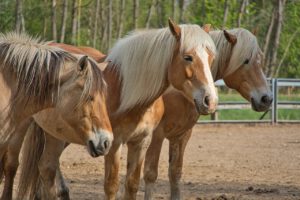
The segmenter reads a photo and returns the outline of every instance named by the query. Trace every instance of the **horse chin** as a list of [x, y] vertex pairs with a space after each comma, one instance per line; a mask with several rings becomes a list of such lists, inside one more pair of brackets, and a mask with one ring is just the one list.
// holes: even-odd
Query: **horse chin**
[[88, 141], [87, 148], [90, 155], [95, 158], [96, 157], [102, 156], [106, 154], [105, 152], [101, 151], [98, 149], [96, 147], [93, 142], [94, 141], [89, 140], [91, 141]]
[[210, 114], [209, 109], [206, 107], [196, 99], [194, 99], [194, 103], [197, 111], [199, 115], [206, 115]]
[[259, 112], [263, 112], [268, 110], [270, 106], [262, 105], [258, 103], [253, 99], [255, 98], [251, 98], [251, 106], [254, 111]]

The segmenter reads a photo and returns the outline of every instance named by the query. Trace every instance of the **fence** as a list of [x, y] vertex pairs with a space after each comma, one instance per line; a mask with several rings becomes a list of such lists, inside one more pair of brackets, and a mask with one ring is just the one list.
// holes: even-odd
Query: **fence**
[[[278, 119], [278, 109], [296, 109], [300, 111], [300, 101], [280, 101], [278, 97], [279, 92], [279, 88], [284, 87], [300, 87], [300, 79], [291, 79], [275, 78], [267, 80], [270, 85], [271, 90], [273, 94], [273, 102], [270, 110], [266, 111], [259, 120], [218, 120], [218, 111], [222, 110], [231, 109], [251, 109], [251, 104], [247, 102], [232, 102], [234, 101], [219, 102], [218, 109], [217, 107], [217, 112], [211, 115], [211, 120], [202, 120], [197, 122], [202, 123], [250, 123], [272, 123], [272, 124], [288, 122], [289, 123], [300, 123], [300, 119], [294, 120], [286, 120]], [[220, 80], [216, 82], [216, 86], [219, 87], [225, 86], [224, 80]], [[266, 120], [261, 119], [268, 113], [270, 113], [270, 119]]]

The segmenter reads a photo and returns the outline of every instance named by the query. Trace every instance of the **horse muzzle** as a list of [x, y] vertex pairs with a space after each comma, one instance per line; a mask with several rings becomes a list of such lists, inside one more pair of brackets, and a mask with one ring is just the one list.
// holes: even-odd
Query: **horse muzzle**
[[195, 107], [196, 107], [198, 114], [207, 115], [215, 112], [217, 107], [217, 99], [216, 99], [209, 95], [206, 95], [202, 98], [194, 98]]
[[264, 95], [258, 100], [260, 101], [255, 100], [255, 98], [251, 98], [251, 105], [253, 110], [258, 112], [262, 112], [268, 110], [270, 107], [273, 101], [273, 99], [272, 95]]
[[113, 136], [112, 138], [112, 133], [108, 133], [107, 131], [102, 131], [97, 133], [95, 138], [88, 141], [87, 146], [89, 154], [93, 157], [103, 156], [107, 154], [109, 151], [112, 144]]

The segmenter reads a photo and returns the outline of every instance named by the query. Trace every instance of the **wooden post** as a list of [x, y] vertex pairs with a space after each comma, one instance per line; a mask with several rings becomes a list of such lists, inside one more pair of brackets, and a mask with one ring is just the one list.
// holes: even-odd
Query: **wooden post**
[[272, 123], [273, 125], [277, 123], [277, 97], [278, 91], [277, 84], [277, 80], [278, 79], [274, 78], [272, 80], [272, 87], [273, 99], [272, 108], [271, 117]]
[[216, 110], [215, 112], [211, 114], [211, 120], [216, 121], [218, 120], [218, 113]]

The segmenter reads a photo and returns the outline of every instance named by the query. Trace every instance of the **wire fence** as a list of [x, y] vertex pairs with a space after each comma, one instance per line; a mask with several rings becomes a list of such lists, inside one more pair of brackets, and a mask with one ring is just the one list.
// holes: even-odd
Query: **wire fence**
[[[262, 114], [261, 119], [253, 120], [250, 119], [246, 120], [222, 120], [218, 119], [218, 111], [224, 110], [245, 109], [251, 109], [251, 104], [248, 102], [227, 101], [219, 102], [218, 107], [216, 113], [211, 115], [211, 120], [199, 120], [198, 123], [269, 123], [273, 124], [282, 123], [300, 123], [300, 118], [291, 120], [292, 119], [278, 119], [278, 112], [280, 109], [295, 110], [300, 111], [300, 101], [296, 100], [297, 101], [289, 100], [279, 100], [279, 90], [285, 89], [286, 91], [292, 88], [299, 92], [300, 86], [300, 79], [273, 78], [268, 80], [270, 87], [273, 94], [273, 101], [272, 105], [269, 110]], [[226, 87], [226, 86], [223, 80], [219, 80], [214, 84], [218, 87]], [[267, 114], [270, 115], [269, 119], [264, 119]]]

